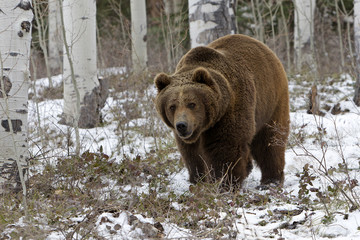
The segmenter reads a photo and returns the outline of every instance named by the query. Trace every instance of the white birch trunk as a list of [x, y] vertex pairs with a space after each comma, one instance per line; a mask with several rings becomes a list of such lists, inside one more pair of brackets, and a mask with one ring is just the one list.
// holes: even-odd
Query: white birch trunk
[[[72, 1], [74, 0], [63, 0], [63, 14], [66, 43], [64, 47], [63, 68], [64, 96], [63, 119], [59, 122], [73, 126], [78, 126], [82, 128], [88, 128], [95, 127], [99, 120], [99, 105], [104, 105], [99, 98], [104, 97], [97, 75], [96, 34], [96, 1], [82, 0]], [[69, 55], [67, 55], [66, 46], [68, 49]]]
[[234, 9], [234, 0], [189, 0], [189, 11], [190, 31], [191, 47], [194, 48], [194, 47], [206, 45], [220, 37], [230, 34], [236, 34], [236, 21]]
[[23, 190], [24, 195], [26, 191], [24, 182], [27, 178], [27, 169], [29, 157], [27, 139], [27, 107], [29, 80], [29, 65], [32, 23], [33, 15], [32, 8], [30, 0], [18, 0], [14, 1], [4, 0], [0, 0], [0, 61], [1, 67], [0, 80], [0, 119], [1, 123], [0, 132], [0, 192], [6, 192], [6, 190]]
[[354, 101], [357, 106], [360, 106], [360, 0], [355, 0], [354, 3], [354, 39], [356, 55], [356, 79], [355, 90]]
[[50, 70], [52, 75], [58, 73], [62, 68], [61, 54], [62, 54], [63, 43], [61, 31], [60, 4], [58, 0], [48, 0], [48, 13], [49, 11], [48, 20], [48, 26], [49, 24], [48, 33], [48, 42], [49, 64]]
[[131, 14], [131, 27], [132, 49], [132, 58], [133, 70], [135, 73], [139, 73], [147, 68], [147, 63], [148, 59], [147, 52], [147, 32], [146, 9], [146, 5], [145, 0], [130, 0]]
[[315, 0], [294, 0], [295, 11], [294, 22], [294, 41], [295, 59], [295, 63], [297, 70], [301, 69], [303, 63], [313, 64], [313, 59], [312, 48], [314, 28], [314, 18], [316, 2]]

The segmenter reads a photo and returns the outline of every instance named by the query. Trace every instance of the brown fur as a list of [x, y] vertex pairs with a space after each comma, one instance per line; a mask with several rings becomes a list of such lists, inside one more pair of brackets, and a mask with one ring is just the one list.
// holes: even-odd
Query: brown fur
[[231, 35], [220, 38], [207, 46], [194, 48], [184, 55], [178, 64], [175, 73], [171, 75], [160, 73], [155, 78], [155, 84], [158, 90], [158, 94], [155, 102], [157, 110], [165, 123], [173, 130], [179, 150], [190, 174], [190, 181], [194, 183], [206, 179], [223, 179], [228, 183], [240, 184], [248, 175], [252, 168], [251, 155], [255, 160], [262, 172], [261, 184], [275, 183], [282, 184], [284, 177], [283, 171], [285, 162], [284, 157], [286, 141], [289, 133], [289, 107], [288, 84], [286, 74], [280, 61], [270, 49], [259, 41], [243, 35]]

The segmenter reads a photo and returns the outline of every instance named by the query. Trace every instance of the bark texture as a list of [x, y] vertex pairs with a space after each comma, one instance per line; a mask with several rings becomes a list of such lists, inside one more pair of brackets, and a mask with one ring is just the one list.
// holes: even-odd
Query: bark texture
[[132, 58], [133, 70], [135, 73], [139, 73], [147, 68], [148, 57], [147, 54], [147, 32], [146, 9], [146, 5], [145, 0], [130, 0], [131, 8], [131, 27], [132, 49]]
[[59, 73], [62, 68], [62, 59], [61, 59], [63, 44], [62, 39], [61, 28], [60, 9], [60, 4], [59, 0], [49, 0], [48, 3], [49, 13], [48, 20], [49, 24], [48, 35], [49, 41], [48, 39], [49, 65], [51, 74], [55, 74]]
[[[169, 15], [176, 14], [180, 13], [183, 5], [182, 0], [164, 0], [164, 8], [166, 15], [171, 16]], [[175, 16], [175, 18], [177, 17], [179, 16]]]
[[236, 33], [236, 21], [234, 9], [234, 0], [189, 0], [189, 13], [190, 31], [191, 47], [194, 48], [194, 47], [206, 45], [215, 40], [223, 36]]
[[354, 37], [356, 56], [356, 79], [355, 90], [354, 101], [357, 106], [360, 106], [360, 0], [355, 0], [354, 3]]
[[316, 4], [315, 0], [294, 0], [295, 11], [294, 22], [294, 40], [295, 60], [295, 64], [298, 70], [302, 70], [301, 69], [304, 63], [310, 65], [311, 69], [314, 62], [312, 50], [313, 46], [314, 26], [314, 17]]
[[186, 1], [182, 0], [164, 0], [164, 11], [166, 16], [166, 20], [162, 20], [162, 26], [164, 29], [164, 35], [165, 47], [167, 54], [167, 59], [168, 63], [169, 71], [173, 71], [177, 63], [184, 54], [184, 49], [181, 43], [182, 43], [186, 35], [185, 31], [184, 23], [185, 19], [182, 11], [187, 3]]
[[31, 1], [27, 0], [16, 1], [0, 0], [0, 62], [1, 66], [0, 79], [1, 92], [0, 97], [0, 123], [1, 121], [0, 134], [0, 192], [6, 192], [6, 190], [13, 190], [17, 191], [22, 189], [25, 193], [25, 187], [24, 183], [27, 178], [27, 169], [29, 157], [27, 139], [27, 107], [29, 80], [29, 64], [31, 37], [31, 32], [33, 16]]
[[106, 100], [108, 96], [108, 90], [109, 88], [107, 79], [99, 79], [100, 83], [100, 85], [94, 88], [90, 93], [86, 93], [84, 97], [84, 103], [81, 107], [80, 112], [80, 117], [81, 121], [79, 121], [78, 126], [81, 128], [91, 128], [95, 127], [99, 124], [102, 123], [102, 116], [100, 110], [104, 107]]
[[68, 47], [69, 56], [65, 55], [63, 59], [64, 65], [63, 71], [64, 87], [64, 99], [63, 118], [60, 123], [82, 128], [89, 128], [94, 127], [99, 123], [100, 115], [100, 110], [107, 96], [104, 92], [108, 88], [100, 86], [97, 75], [96, 34], [96, 1], [80, 0], [75, 1], [69, 0], [64, 0], [63, 5], [64, 27], [65, 29], [66, 41], [64, 49], [65, 54]]

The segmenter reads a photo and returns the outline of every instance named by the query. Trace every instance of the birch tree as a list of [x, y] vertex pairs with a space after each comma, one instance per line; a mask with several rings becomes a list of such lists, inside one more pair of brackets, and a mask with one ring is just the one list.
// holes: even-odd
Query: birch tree
[[300, 70], [303, 64], [303, 63], [307, 63], [311, 66], [314, 62], [313, 55], [313, 46], [314, 38], [313, 40], [314, 26], [314, 22], [315, 4], [315, 0], [294, 0], [295, 11], [294, 22], [294, 40], [295, 60], [295, 64], [298, 70]]
[[184, 27], [183, 28], [184, 18], [182, 12], [182, 10], [185, 4], [185, 0], [164, 0], [164, 11], [166, 16], [166, 20], [161, 19], [162, 21], [162, 25], [166, 50], [167, 54], [167, 58], [169, 66], [169, 71], [171, 72], [184, 53], [181, 43], [182, 43], [186, 36], [182, 34]]
[[64, 92], [64, 96], [63, 117], [60, 123], [82, 128], [90, 128], [95, 127], [100, 120], [100, 110], [103, 106], [107, 95], [107, 89], [97, 77], [96, 32], [96, 0], [63, 0], [62, 11], [62, 16], [64, 44], [63, 70]]
[[36, 23], [34, 27], [37, 31], [38, 41], [44, 57], [46, 73], [49, 81], [49, 87], [52, 88], [53, 86], [51, 75], [51, 72], [49, 64], [49, 57], [47, 45], [46, 40], [46, 29], [47, 27], [44, 20], [43, 11], [41, 11], [41, 7], [39, 3], [39, 1], [34, 1], [33, 4], [35, 23]]
[[168, 15], [175, 14], [180, 12], [182, 8], [182, 0], [163, 0], [164, 4], [164, 9], [166, 14]]
[[356, 55], [356, 79], [355, 90], [354, 101], [357, 106], [360, 106], [360, 0], [355, 0], [354, 3], [354, 39]]
[[[287, 21], [285, 15], [283, 4], [282, 0], [280, 3], [281, 20], [279, 22], [279, 27], [282, 26], [284, 32], [284, 36], [286, 44], [286, 53], [287, 59], [286, 63], [287, 71], [290, 71], [291, 65], [291, 53], [290, 55], [291, 50], [290, 43], [290, 39], [289, 34]], [[281, 28], [280, 31], [281, 33]]]
[[63, 45], [62, 38], [61, 30], [60, 3], [58, 0], [48, 0], [48, 26], [49, 24], [48, 31], [48, 44], [49, 66], [51, 74], [54, 74], [62, 70], [62, 64], [61, 57]]
[[27, 116], [28, 111], [27, 107], [29, 80], [29, 64], [31, 37], [32, 22], [33, 16], [31, 0], [18, 0], [14, 1], [4, 0], [0, 0], [0, 61], [1, 67], [0, 80], [0, 119], [1, 123], [0, 132], [0, 192], [5, 192], [8, 190], [13, 190], [17, 191], [22, 189], [25, 196], [26, 191], [25, 182], [27, 178], [27, 169], [29, 157], [27, 139]]
[[234, 0], [188, 0], [189, 8], [189, 18], [191, 46], [193, 48], [199, 46], [206, 45], [218, 38], [230, 34], [235, 34], [237, 30], [236, 29], [236, 21], [234, 9]]
[[320, 110], [320, 97], [317, 93], [317, 68], [316, 63], [314, 57], [314, 17], [316, 4], [316, 0], [294, 0], [295, 11], [294, 22], [294, 36], [295, 64], [298, 71], [300, 71], [305, 63], [310, 69], [310, 74], [313, 74], [314, 81], [312, 86], [309, 92], [309, 108], [307, 112], [310, 114], [323, 115], [323, 114]]
[[251, 0], [251, 7], [254, 20], [254, 27], [256, 39], [257, 39], [262, 42], [265, 42], [265, 32], [262, 14], [261, 7], [261, 3], [260, 5], [259, 0]]
[[139, 73], [147, 68], [147, 64], [148, 59], [147, 52], [147, 32], [146, 9], [146, 5], [145, 0], [130, 0], [131, 16], [131, 29], [132, 51], [132, 56], [133, 72]]

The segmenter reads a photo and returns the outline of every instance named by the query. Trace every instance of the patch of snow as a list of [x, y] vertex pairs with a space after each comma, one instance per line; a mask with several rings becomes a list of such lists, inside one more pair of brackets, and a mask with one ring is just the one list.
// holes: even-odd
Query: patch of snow
[[169, 186], [169, 190], [174, 192], [175, 194], [179, 195], [183, 194], [188, 191], [190, 184], [189, 179], [189, 174], [187, 170], [185, 169], [184, 169], [179, 172], [171, 175], [170, 177], [169, 175], [170, 182]]

